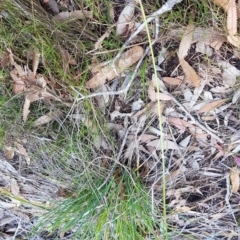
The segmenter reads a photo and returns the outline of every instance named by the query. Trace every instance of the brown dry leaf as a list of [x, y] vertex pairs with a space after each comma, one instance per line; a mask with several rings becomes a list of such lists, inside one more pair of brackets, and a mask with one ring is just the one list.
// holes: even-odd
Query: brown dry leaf
[[55, 119], [52, 117], [57, 116], [58, 116], [58, 117], [62, 115], [62, 112], [49, 112], [49, 113], [40, 117], [35, 121], [34, 120], [33, 126], [35, 127], [46, 124]]
[[230, 171], [230, 179], [232, 187], [232, 191], [233, 193], [237, 193], [239, 188], [239, 171], [237, 167], [233, 167]]
[[169, 117], [168, 120], [169, 123], [175, 126], [181, 130], [184, 130], [185, 132], [186, 128], [189, 128], [189, 131], [193, 133], [197, 132], [196, 131], [196, 127], [193, 125], [179, 118], [171, 117]]
[[62, 22], [70, 20], [84, 19], [88, 18], [92, 18], [93, 16], [93, 15], [92, 11], [82, 10], [84, 11], [79, 10], [75, 10], [71, 12], [61, 12], [54, 16], [54, 19], [59, 20], [57, 21]]
[[32, 63], [33, 65], [32, 70], [34, 78], [35, 78], [37, 70], [39, 64], [40, 54], [38, 50], [39, 49], [35, 49], [33, 52], [33, 63]]
[[181, 85], [183, 81], [182, 80], [178, 78], [168, 77], [163, 77], [162, 80], [167, 83], [171, 85], [177, 86]]
[[9, 52], [8, 51], [4, 51], [2, 54], [1, 59], [1, 65], [4, 70], [6, 69], [8, 64], [10, 61], [9, 56]]
[[122, 35], [126, 34], [130, 29], [128, 28], [131, 28], [130, 24], [134, 15], [135, 7], [135, 3], [130, 1], [124, 8], [119, 16], [116, 28], [116, 34], [121, 36]]
[[6, 146], [6, 147], [3, 148], [4, 153], [7, 159], [11, 160], [12, 158], [13, 160], [14, 154], [14, 148]]
[[17, 143], [16, 142], [16, 146], [19, 153], [24, 156], [28, 165], [30, 165], [30, 158], [26, 150], [21, 144]]
[[221, 7], [227, 12], [229, 0], [212, 0], [215, 4]]
[[94, 88], [98, 87], [102, 85], [107, 81], [109, 81], [113, 80], [116, 76], [135, 63], [143, 56], [143, 48], [139, 46], [136, 46], [132, 48], [123, 53], [119, 60], [116, 64], [116, 69], [112, 66], [107, 66], [103, 68], [92, 78], [86, 83], [86, 87], [89, 88]]
[[102, 48], [102, 44], [105, 38], [109, 37], [110, 34], [112, 29], [111, 28], [107, 30], [98, 40], [94, 45], [94, 48], [95, 50], [100, 49]]
[[30, 112], [29, 108], [30, 106], [31, 101], [27, 98], [27, 97], [26, 95], [23, 109], [23, 121], [25, 122], [26, 121], [28, 116]]
[[192, 85], [198, 88], [199, 86], [200, 88], [200, 79], [198, 75], [194, 69], [183, 59], [180, 62], [180, 64], [184, 72], [187, 79], [188, 80], [192, 83]]
[[69, 63], [71, 65], [76, 65], [77, 63], [75, 59], [69, 54], [69, 52], [62, 47], [60, 46], [57, 47], [62, 57], [63, 67], [63, 69], [65, 73], [68, 72], [69, 67]]
[[20, 189], [17, 182], [13, 177], [11, 180], [10, 186], [11, 190], [11, 192], [14, 196], [18, 196], [19, 195], [19, 191]]
[[216, 108], [220, 106], [228, 100], [229, 99], [219, 99], [221, 100], [216, 100], [212, 102], [206, 104], [197, 111], [197, 113], [207, 113]]
[[227, 11], [227, 29], [230, 36], [234, 36], [237, 32], [237, 12], [236, 1], [234, 0], [229, 0]]
[[226, 37], [228, 38], [227, 39], [229, 43], [238, 48], [240, 48], [240, 37], [238, 36], [234, 36], [230, 35]]
[[174, 149], [172, 150], [177, 149], [179, 149], [178, 145], [174, 142], [169, 140], [163, 140], [163, 146], [162, 146], [161, 141], [160, 139], [155, 139], [157, 140], [154, 140], [148, 143], [147, 146], [150, 147], [154, 147], [156, 151], [157, 150], [162, 150], [162, 147], [163, 147], [163, 150]]
[[149, 99], [153, 102], [157, 101], [159, 98], [159, 100], [163, 100], [167, 101], [172, 100], [172, 97], [168, 95], [163, 93], [157, 92], [155, 90], [153, 81], [150, 81], [149, 87], [148, 90], [148, 95]]
[[193, 34], [195, 27], [193, 24], [189, 24], [186, 29], [184, 33], [183, 37], [180, 43], [179, 50], [178, 54], [179, 60], [180, 61], [186, 56], [191, 45], [193, 37]]

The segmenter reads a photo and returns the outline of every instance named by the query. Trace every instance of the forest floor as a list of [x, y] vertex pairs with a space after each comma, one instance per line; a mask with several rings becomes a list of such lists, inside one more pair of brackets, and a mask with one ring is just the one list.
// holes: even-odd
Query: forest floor
[[0, 154], [0, 239], [124, 239], [209, 239], [240, 239], [240, 192], [239, 187], [240, 141], [240, 44], [238, 19], [240, 15], [240, 4], [233, 0], [220, 1], [216, 0], [162, 0], [158, 1], [148, 0], [82, 0], [30, 0], [5, 0], [0, 3]]

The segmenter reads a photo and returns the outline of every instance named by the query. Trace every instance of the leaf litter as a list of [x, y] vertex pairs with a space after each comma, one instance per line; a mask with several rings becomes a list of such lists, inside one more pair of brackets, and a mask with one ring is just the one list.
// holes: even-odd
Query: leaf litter
[[[168, 222], [174, 213], [175, 225], [179, 224], [182, 231], [188, 233], [186, 228], [182, 230], [181, 226], [191, 227], [190, 222], [198, 222], [199, 229], [206, 226], [206, 221], [209, 225], [213, 219], [218, 220], [220, 224], [227, 224], [226, 229], [232, 228], [234, 221], [227, 208], [222, 207], [225, 203], [226, 182], [222, 178], [229, 175], [233, 197], [231, 196], [233, 208], [240, 202], [233, 195], [239, 192], [239, 172], [237, 167], [231, 167], [229, 172], [229, 166], [239, 165], [238, 147], [240, 136], [236, 136], [233, 142], [228, 137], [232, 136], [239, 127], [239, 123], [231, 119], [238, 119], [235, 110], [240, 94], [234, 88], [238, 84], [239, 70], [223, 57], [215, 57], [223, 53], [217, 52], [224, 47], [223, 42], [228, 42], [239, 47], [236, 23], [238, 10], [235, 1], [217, 1], [212, 1], [218, 5], [222, 6], [227, 13], [227, 19], [226, 26], [229, 33], [225, 34], [217, 30], [200, 28], [191, 24], [175, 31], [171, 28], [165, 35], [175, 37], [180, 43], [179, 49], [175, 49], [178, 54], [178, 74], [169, 74], [162, 77], [153, 75], [149, 67], [146, 71], [151, 72], [145, 75], [145, 89], [147, 93], [147, 98], [142, 97], [142, 86], [138, 74], [134, 81], [128, 95], [124, 99], [120, 96], [111, 95], [112, 89], [120, 89], [119, 79], [143, 57], [145, 47], [133, 46], [123, 52], [117, 61], [112, 60], [105, 64], [99, 64], [94, 73], [92, 78], [88, 78], [85, 85], [91, 95], [98, 92], [99, 96], [93, 97], [94, 103], [106, 117], [107, 125], [115, 137], [119, 148], [123, 145], [122, 156], [118, 159], [121, 164], [126, 164], [139, 172], [147, 189], [154, 191], [154, 199], [160, 201], [162, 194], [160, 190], [162, 186], [161, 173], [161, 163], [164, 154], [166, 163], [167, 175], [167, 197], [170, 213], [168, 217]], [[32, 53], [32, 69], [18, 64], [11, 50], [7, 49], [2, 55], [1, 60], [2, 69], [7, 69], [11, 66], [10, 74], [14, 83], [13, 90], [14, 94], [23, 94], [25, 98], [23, 113], [23, 120], [28, 121], [31, 103], [35, 101], [47, 101], [52, 100], [74, 109], [72, 96], [57, 93], [54, 80], [38, 73], [39, 63], [41, 56], [36, 48]], [[1, 191], [10, 196], [11, 202], [3, 202], [9, 209], [17, 204], [25, 214], [20, 201], [16, 203], [12, 200], [14, 196], [20, 196], [25, 199], [28, 191], [33, 193], [30, 183], [26, 184], [21, 177], [15, 179], [17, 173], [10, 169], [11, 178], [1, 173], [6, 183]], [[135, 31], [134, 13], [136, 9], [136, 3], [127, 4], [121, 13], [116, 24], [116, 33], [124, 38]], [[16, 143], [15, 147], [5, 146], [6, 166], [18, 154], [24, 157], [27, 165], [33, 164], [28, 151], [22, 144]], [[33, 122], [33, 127], [41, 127], [64, 114], [60, 111], [50, 111]], [[113, 151], [107, 141], [105, 134], [101, 132], [93, 141], [96, 149], [100, 149], [99, 154]], [[69, 117], [74, 121], [81, 120], [86, 126], [95, 130], [93, 121], [75, 109], [69, 112]], [[68, 73], [70, 63], [76, 65], [77, 61], [72, 57], [66, 49], [60, 47], [59, 51], [62, 58], [63, 70]], [[75, 21], [80, 18], [77, 12], [65, 13], [57, 13], [56, 9], [54, 20], [65, 21]], [[207, 65], [196, 58], [190, 59], [195, 52], [205, 55], [216, 63]], [[164, 58], [159, 59], [159, 66], [167, 60], [168, 50], [163, 40], [162, 45], [165, 49]], [[225, 230], [216, 233], [211, 229], [207, 229], [208, 235], [221, 236]], [[101, 40], [96, 42], [95, 49], [101, 48], [102, 40], [109, 35], [106, 31]], [[92, 13], [85, 13], [83, 18], [92, 18]], [[51, 190], [56, 192], [56, 185], [50, 182]], [[159, 129], [159, 117], [163, 123], [163, 129]], [[214, 136], [219, 137], [225, 144], [218, 142]], [[28, 200], [36, 203], [37, 196], [33, 194], [35, 199]], [[196, 229], [196, 234], [202, 235], [201, 230]], [[235, 208], [233, 214], [239, 217]], [[160, 92], [157, 91], [157, 83], [160, 87]], [[225, 104], [228, 100], [232, 104]], [[221, 214], [215, 214], [221, 210]], [[180, 76], [184, 75], [183, 81]]]

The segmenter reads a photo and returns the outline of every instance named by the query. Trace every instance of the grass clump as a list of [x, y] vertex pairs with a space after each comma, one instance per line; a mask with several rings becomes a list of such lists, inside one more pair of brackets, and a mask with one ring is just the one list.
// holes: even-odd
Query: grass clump
[[144, 239], [151, 236], [157, 239], [162, 231], [160, 221], [152, 213], [152, 207], [149, 202], [148, 195], [145, 191], [142, 185], [137, 178], [132, 179], [128, 172], [123, 172], [121, 176], [117, 176], [120, 172], [116, 170], [113, 177], [109, 182], [105, 184], [103, 179], [88, 179], [87, 183], [80, 187], [76, 194], [64, 201], [50, 212], [44, 216], [37, 228], [42, 229], [47, 229], [50, 235], [57, 231], [59, 233], [68, 233], [72, 230], [71, 234], [73, 239]]

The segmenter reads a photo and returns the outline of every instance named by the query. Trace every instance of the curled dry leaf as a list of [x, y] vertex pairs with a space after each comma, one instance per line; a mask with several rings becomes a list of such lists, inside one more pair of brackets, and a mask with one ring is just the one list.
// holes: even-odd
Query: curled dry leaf
[[230, 36], [234, 36], [237, 32], [237, 13], [236, 0], [229, 0], [228, 6], [227, 9], [227, 29]]
[[[135, 3], [130, 1], [124, 8], [121, 13], [118, 19], [117, 25], [116, 27], [116, 31], [117, 35], [121, 35], [120, 36], [125, 34], [130, 31], [129, 27], [131, 26], [130, 23], [132, 21], [135, 9]], [[132, 27], [134, 26], [133, 24]]]
[[36, 48], [33, 52], [33, 64], [32, 62], [33, 66], [32, 68], [33, 76], [35, 78], [37, 70], [39, 64], [40, 54], [38, 50]]
[[228, 100], [226, 99], [219, 99], [221, 100], [216, 100], [212, 102], [206, 104], [197, 111], [199, 113], [207, 113], [216, 108], [220, 106]]
[[239, 188], [239, 171], [237, 167], [233, 167], [230, 171], [230, 178], [232, 187], [232, 191], [233, 193], [237, 193]]
[[180, 64], [182, 68], [187, 79], [188, 80], [191, 82], [194, 87], [200, 87], [200, 79], [198, 75], [194, 69], [183, 59], [180, 62]]
[[180, 43], [179, 50], [178, 54], [179, 60], [180, 61], [186, 56], [191, 45], [192, 44], [193, 34], [195, 26], [193, 24], [189, 24], [186, 29], [184, 33], [183, 37]]
[[55, 19], [60, 22], [62, 22], [70, 20], [75, 20], [79, 19], [92, 18], [93, 16], [93, 15], [92, 11], [82, 10], [84, 11], [79, 10], [75, 10], [71, 12], [61, 12], [54, 16], [54, 20]]
[[89, 88], [94, 88], [98, 87], [102, 85], [107, 81], [109, 81], [113, 80], [116, 76], [135, 63], [143, 56], [143, 48], [139, 46], [136, 46], [123, 53], [118, 62], [117, 62], [115, 67], [110, 65], [103, 68], [92, 78], [86, 83], [86, 87]]

